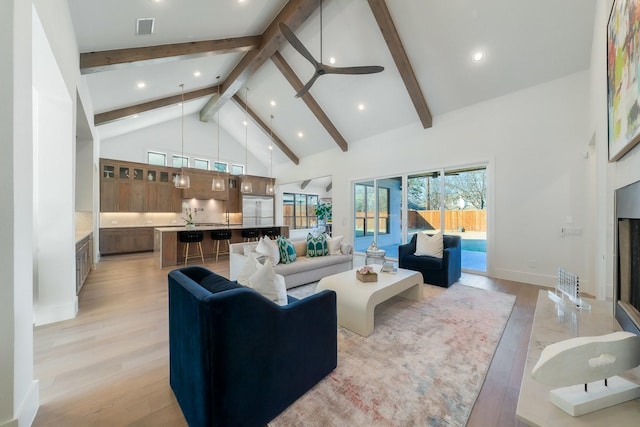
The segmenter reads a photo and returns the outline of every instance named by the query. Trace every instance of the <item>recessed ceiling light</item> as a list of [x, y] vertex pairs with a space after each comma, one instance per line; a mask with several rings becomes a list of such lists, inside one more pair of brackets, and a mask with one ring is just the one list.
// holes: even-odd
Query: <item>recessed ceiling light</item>
[[243, 120], [243, 125], [246, 126], [248, 125], [248, 122], [245, 120]]
[[331, 64], [335, 64], [336, 61], [334, 57], [330, 57], [329, 60], [329, 61]]
[[268, 150], [273, 150], [273, 146], [271, 145], [270, 144], [268, 148], [270, 149]]
[[195, 71], [194, 74], [195, 77], [199, 77], [201, 74], [201, 72], [199, 71]]
[[358, 106], [358, 110], [361, 111], [363, 111], [365, 109], [365, 105], [363, 104], [359, 104]]
[[134, 114], [133, 117], [134, 118], [138, 118], [138, 114]]
[[298, 132], [297, 136], [300, 138], [302, 138], [304, 136], [303, 132]]
[[239, 4], [243, 4], [247, 1], [245, 0], [237, 0], [237, 3]]
[[476, 51], [472, 56], [473, 63], [474, 62], [479, 62], [485, 59], [485, 52], [483, 51]]
[[146, 83], [144, 82], [138, 82], [137, 85], [138, 88], [142, 88], [146, 87]]
[[275, 100], [271, 100], [270, 103], [271, 106], [274, 107], [276, 106], [276, 104]]

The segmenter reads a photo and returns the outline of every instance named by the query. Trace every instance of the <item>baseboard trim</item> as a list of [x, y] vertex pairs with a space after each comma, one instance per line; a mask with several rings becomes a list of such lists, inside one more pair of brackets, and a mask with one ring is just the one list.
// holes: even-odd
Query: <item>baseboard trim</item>
[[34, 322], [36, 326], [44, 325], [74, 318], [77, 314], [78, 310], [78, 300], [77, 295], [72, 302], [65, 304], [47, 306], [39, 305], [37, 307], [34, 311]]
[[25, 397], [18, 408], [18, 412], [13, 419], [0, 424], [0, 427], [27, 427], [32, 425], [35, 419], [39, 406], [39, 380], [33, 380]]

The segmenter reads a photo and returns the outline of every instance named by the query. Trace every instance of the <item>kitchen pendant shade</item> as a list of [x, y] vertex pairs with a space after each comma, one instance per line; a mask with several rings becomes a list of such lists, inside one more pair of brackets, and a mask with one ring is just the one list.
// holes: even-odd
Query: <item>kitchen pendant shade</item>
[[252, 193], [253, 191], [252, 186], [252, 182], [250, 181], [245, 177], [244, 178], [241, 182], [240, 187], [240, 192], [243, 193]]
[[182, 171], [182, 172], [176, 175], [175, 182], [175, 187], [178, 188], [184, 189], [185, 188], [190, 188], [190, 177], [187, 175]]
[[266, 188], [266, 194], [269, 195], [274, 195], [275, 191], [274, 186], [270, 183], [269, 183]]
[[212, 184], [212, 190], [215, 191], [225, 191], [226, 189], [225, 179], [223, 178], [217, 177], [213, 179]]

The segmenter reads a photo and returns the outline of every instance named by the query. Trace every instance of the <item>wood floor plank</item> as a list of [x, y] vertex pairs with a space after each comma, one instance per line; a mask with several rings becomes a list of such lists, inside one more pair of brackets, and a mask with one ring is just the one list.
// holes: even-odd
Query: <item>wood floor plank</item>
[[[33, 426], [187, 426], [169, 385], [168, 358], [167, 275], [171, 268], [160, 269], [155, 266], [151, 253], [129, 255], [105, 257], [90, 274], [79, 298], [79, 313], [75, 319], [34, 328], [34, 376], [39, 379], [41, 405]], [[515, 282], [491, 279], [484, 276], [464, 274], [461, 280], [463, 284], [515, 295], [516, 302], [467, 425], [481, 427], [520, 425], [514, 417], [537, 297], [538, 287]], [[228, 258], [221, 258], [218, 262], [206, 261], [206, 267], [225, 277], [229, 276]]]

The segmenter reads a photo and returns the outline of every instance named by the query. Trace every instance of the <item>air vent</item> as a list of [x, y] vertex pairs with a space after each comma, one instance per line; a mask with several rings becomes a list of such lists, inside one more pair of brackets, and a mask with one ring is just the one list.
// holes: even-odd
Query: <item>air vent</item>
[[155, 18], [138, 18], [136, 22], [136, 35], [149, 35], [153, 33], [154, 27]]

